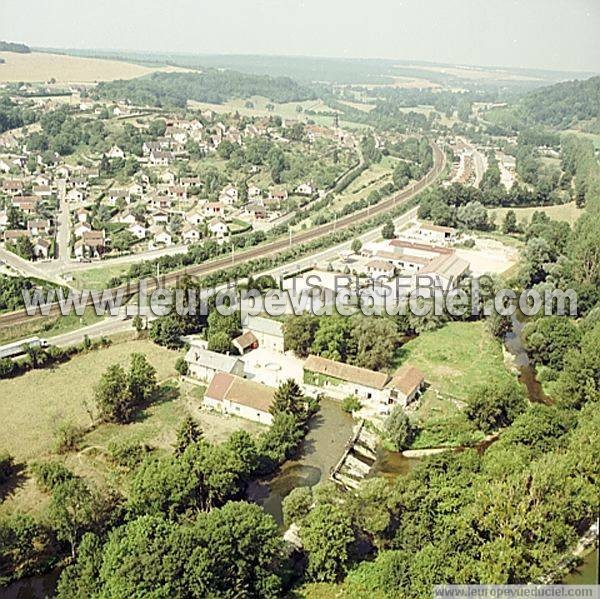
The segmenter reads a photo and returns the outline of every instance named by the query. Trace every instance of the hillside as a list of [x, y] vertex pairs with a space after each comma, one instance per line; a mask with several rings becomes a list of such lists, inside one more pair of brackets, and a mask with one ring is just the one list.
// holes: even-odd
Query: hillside
[[233, 71], [210, 70], [200, 73], [156, 73], [150, 76], [128, 81], [116, 81], [99, 85], [97, 91], [98, 97], [114, 100], [128, 100], [136, 104], [163, 106], [185, 106], [188, 100], [220, 104], [232, 98], [248, 98], [254, 96], [263, 96], [274, 102], [287, 102], [311, 100], [316, 97], [313, 90], [286, 77], [271, 77], [245, 74]]
[[31, 49], [28, 46], [24, 44], [4, 41], [0, 39], [0, 51], [5, 52], [11, 52], [23, 54], [31, 53]]
[[128, 79], [143, 76], [156, 71], [182, 71], [186, 69], [159, 66], [149, 67], [120, 61], [105, 59], [75, 57], [66, 55], [36, 52], [24, 53], [0, 50], [0, 82], [43, 82], [53, 79], [59, 83], [91, 83], [99, 81], [108, 81], [116, 79]]
[[587, 124], [587, 129], [600, 127], [600, 75], [583, 81], [576, 80], [560, 83], [531, 92], [522, 98], [516, 105], [516, 115], [528, 124], [536, 124], [548, 126], [560, 129], [567, 129], [578, 124]]

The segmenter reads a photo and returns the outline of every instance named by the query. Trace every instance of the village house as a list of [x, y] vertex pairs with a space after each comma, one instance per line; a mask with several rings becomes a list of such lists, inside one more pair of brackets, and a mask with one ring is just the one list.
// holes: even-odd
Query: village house
[[6, 243], [12, 243], [16, 242], [19, 238], [24, 237], [32, 238], [30, 232], [26, 230], [16, 229], [8, 229], [4, 231], [3, 238]]
[[162, 147], [161, 143], [156, 141], [144, 141], [142, 146], [142, 150], [143, 156], [149, 156], [152, 152], [157, 151], [161, 151]]
[[395, 270], [394, 265], [387, 261], [383, 260], [376, 260], [378, 259], [369, 261], [366, 265], [367, 272], [369, 276], [373, 278], [378, 279], [384, 278], [389, 280], [393, 278], [395, 274]]
[[186, 214], [185, 218], [188, 223], [192, 225], [197, 226], [204, 222], [205, 218], [203, 214], [198, 211], [198, 209], [195, 209], [190, 212]]
[[27, 228], [33, 236], [46, 235], [50, 233], [51, 224], [49, 220], [45, 219], [32, 219], [27, 222]]
[[219, 353], [206, 349], [202, 343], [192, 341], [190, 348], [186, 354], [185, 359], [188, 365], [188, 375], [196, 379], [206, 382], [210, 381], [215, 374], [220, 373], [224, 373], [231, 374], [243, 377], [244, 373], [244, 363], [237, 357]]
[[389, 392], [386, 387], [390, 377], [385, 373], [372, 371], [368, 369], [339, 362], [314, 355], [310, 355], [304, 365], [304, 384], [324, 390], [335, 398], [342, 399], [350, 395], [354, 395], [363, 400], [369, 400], [384, 405], [388, 404]]
[[248, 331], [237, 337], [232, 340], [232, 345], [236, 348], [240, 355], [243, 355], [249, 351], [258, 347], [258, 340], [252, 331]]
[[114, 206], [120, 201], [124, 201], [128, 203], [132, 200], [128, 191], [123, 189], [113, 189], [108, 191], [107, 200], [109, 205]]
[[68, 191], [66, 196], [67, 201], [75, 203], [81, 203], [85, 200], [85, 196], [82, 190], [74, 188]]
[[303, 183], [297, 186], [295, 190], [297, 194], [311, 196], [315, 191], [315, 189], [312, 183], [306, 182], [308, 183]]
[[236, 187], [230, 184], [229, 184], [222, 190], [221, 195], [222, 196], [226, 196], [230, 198], [232, 202], [233, 203], [237, 201], [238, 199], [238, 191]]
[[212, 379], [204, 395], [204, 404], [208, 407], [219, 411], [224, 414], [234, 415], [266, 425], [272, 425], [273, 417], [269, 411], [273, 402], [274, 390], [264, 385], [226, 373], [218, 373]]
[[250, 185], [247, 190], [248, 196], [249, 198], [253, 198], [261, 196], [262, 192], [262, 190], [258, 187], [254, 185]]
[[125, 154], [123, 150], [119, 147], [115, 145], [110, 148], [111, 149], [107, 152], [106, 156], [110, 159], [120, 158], [121, 159], [125, 158]]
[[418, 397], [425, 384], [425, 378], [421, 371], [409, 365], [405, 365], [392, 376], [382, 372], [377, 372], [367, 369], [339, 362], [318, 356], [310, 355], [304, 365], [304, 384], [316, 391], [323, 390], [333, 397], [340, 399], [353, 395], [379, 409], [379, 413], [389, 413], [391, 406], [396, 404], [406, 407]]
[[12, 206], [18, 208], [27, 214], [32, 214], [37, 212], [37, 209], [40, 199], [34, 196], [14, 196], [11, 200]]
[[87, 179], [82, 177], [71, 178], [70, 182], [73, 187], [81, 190], [86, 189], [89, 187], [89, 183]]
[[160, 151], [151, 151], [149, 158], [149, 162], [154, 166], [168, 166], [173, 158], [172, 154], [170, 152]]
[[229, 231], [227, 224], [220, 218], [215, 218], [208, 222], [208, 229], [211, 235], [215, 237], [219, 242], [223, 242], [228, 235]]
[[49, 239], [41, 238], [36, 238], [33, 242], [33, 251], [36, 259], [48, 259], [52, 243]]
[[88, 213], [86, 209], [82, 207], [79, 207], [75, 212], [76, 220], [81, 223], [86, 222], [87, 222], [89, 217]]
[[151, 227], [150, 231], [152, 235], [152, 242], [154, 246], [160, 245], [167, 246], [172, 245], [172, 235], [163, 227], [165, 226], [156, 225]]
[[150, 220], [153, 225], [166, 225], [169, 221], [169, 217], [168, 213], [162, 210], [156, 210], [151, 213]]
[[280, 353], [284, 353], [284, 341], [283, 326], [282, 322], [268, 318], [247, 314], [242, 317], [242, 328], [244, 333], [249, 332], [253, 333], [257, 340], [258, 346], [272, 350]]
[[106, 248], [106, 239], [104, 230], [96, 231], [90, 231], [92, 230], [83, 232], [82, 238], [75, 243], [74, 249], [75, 257], [79, 259], [86, 257], [92, 257], [96, 258], [101, 256], [104, 252]]
[[205, 217], [219, 216], [225, 213], [225, 206], [220, 202], [207, 202], [203, 207], [203, 212]]
[[457, 230], [451, 227], [440, 226], [428, 223], [422, 223], [418, 229], [418, 235], [424, 240], [432, 243], [447, 244], [456, 242], [457, 236]]
[[417, 368], [408, 365], [404, 365], [395, 372], [389, 385], [391, 389], [390, 394], [390, 399], [391, 403], [400, 405], [405, 408], [416, 400], [424, 387], [425, 383], [425, 378], [423, 373]]
[[2, 186], [3, 192], [9, 195], [19, 195], [23, 193], [24, 186], [22, 180], [4, 180]]
[[73, 231], [75, 236], [78, 238], [83, 236], [83, 234], [92, 230], [90, 226], [87, 222], [80, 222], [75, 226]]
[[196, 228], [189, 224], [186, 224], [182, 230], [182, 237], [183, 241], [187, 244], [192, 243], [197, 243], [201, 237], [200, 232]]
[[278, 203], [288, 200], [288, 193], [286, 189], [274, 189], [269, 191], [268, 199], [272, 200]]
[[136, 222], [135, 222], [129, 226], [127, 230], [138, 239], [144, 239], [146, 236], [146, 231], [145, 227], [140, 224]]

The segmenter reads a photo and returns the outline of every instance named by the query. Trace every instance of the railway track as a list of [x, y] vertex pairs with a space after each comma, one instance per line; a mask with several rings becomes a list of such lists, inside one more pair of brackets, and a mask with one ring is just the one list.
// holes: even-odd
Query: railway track
[[[286, 237], [225, 257], [201, 264], [188, 266], [183, 269], [164, 274], [160, 278], [160, 285], [167, 286], [174, 284], [184, 274], [195, 276], [201, 276], [262, 257], [267, 257], [288, 248], [291, 244], [300, 245], [330, 235], [366, 221], [408, 201], [434, 182], [441, 174], [445, 165], [445, 156], [442, 151], [435, 143], [431, 143], [434, 161], [432, 169], [409, 189], [403, 191], [373, 206], [341, 218], [335, 222], [325, 224], [297, 234], [291, 238]], [[27, 316], [25, 309], [0, 316], [0, 327], [16, 326], [22, 323], [60, 315], [60, 306], [56, 303], [50, 307], [47, 315]], [[109, 290], [115, 293], [122, 293], [126, 298], [138, 292], [138, 282], [131, 282]], [[155, 289], [158, 283], [156, 278], [148, 278], [146, 290], [151, 291]], [[91, 296], [88, 305], [93, 305]]]

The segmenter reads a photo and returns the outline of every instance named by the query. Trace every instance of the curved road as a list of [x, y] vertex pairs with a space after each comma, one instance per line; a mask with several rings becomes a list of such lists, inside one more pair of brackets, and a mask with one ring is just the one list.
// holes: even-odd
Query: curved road
[[[175, 283], [181, 275], [186, 274], [194, 276], [201, 276], [239, 264], [277, 253], [286, 249], [291, 245], [297, 245], [310, 242], [369, 220], [374, 217], [386, 212], [400, 204], [408, 201], [427, 187], [435, 182], [443, 171], [446, 161], [445, 155], [437, 145], [432, 142], [434, 164], [431, 170], [421, 179], [396, 195], [373, 206], [362, 210], [337, 220], [337, 222], [328, 223], [294, 235], [291, 239], [287, 236], [263, 245], [241, 251], [234, 255], [217, 259], [197, 265], [192, 265], [180, 270], [174, 271], [161, 276], [161, 285], [166, 286]], [[45, 316], [28, 317], [24, 310], [14, 312], [0, 316], [0, 326], [13, 326], [22, 322], [29, 321], [33, 318], [45, 318]], [[127, 296], [132, 295], [138, 291], [137, 282], [111, 289], [115, 293], [121, 291]], [[47, 316], [56, 316], [60, 313], [58, 304], [54, 304]], [[148, 279], [147, 291], [152, 291], [156, 286], [156, 279]]]

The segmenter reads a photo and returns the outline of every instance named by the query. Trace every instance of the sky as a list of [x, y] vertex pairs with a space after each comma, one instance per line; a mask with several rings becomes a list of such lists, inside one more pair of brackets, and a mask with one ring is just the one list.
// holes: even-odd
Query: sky
[[255, 54], [398, 59], [449, 63], [600, 72], [600, 0], [220, 0], [208, 2], [204, 0], [0, 0], [0, 39], [42, 47], [198, 53], [205, 54]]

